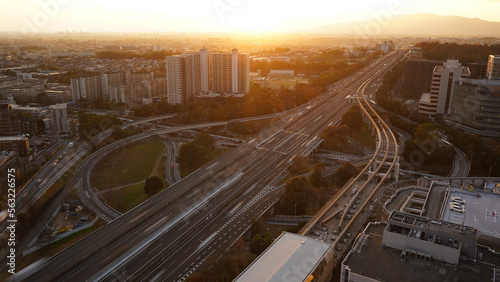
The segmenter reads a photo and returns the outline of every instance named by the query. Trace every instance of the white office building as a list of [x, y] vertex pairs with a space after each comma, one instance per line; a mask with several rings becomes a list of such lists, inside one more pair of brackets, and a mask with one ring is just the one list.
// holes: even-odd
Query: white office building
[[500, 80], [500, 55], [489, 55], [487, 69], [487, 78], [490, 80]]
[[51, 129], [53, 132], [60, 133], [65, 133], [69, 132], [69, 126], [67, 112], [67, 108], [66, 104], [58, 104], [50, 106], [51, 122]]
[[423, 93], [419, 102], [419, 114], [431, 117], [442, 116], [449, 111], [451, 87], [453, 80], [461, 78], [466, 78], [470, 77], [470, 71], [468, 67], [463, 67], [458, 60], [449, 60], [441, 66], [437, 66], [434, 68], [431, 85], [431, 93]]

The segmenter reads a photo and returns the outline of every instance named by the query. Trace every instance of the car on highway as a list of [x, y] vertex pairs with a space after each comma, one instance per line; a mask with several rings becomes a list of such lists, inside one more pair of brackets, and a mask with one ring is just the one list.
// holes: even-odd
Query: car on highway
[[316, 231], [311, 231], [311, 234], [315, 236], [320, 236], [320, 233]]

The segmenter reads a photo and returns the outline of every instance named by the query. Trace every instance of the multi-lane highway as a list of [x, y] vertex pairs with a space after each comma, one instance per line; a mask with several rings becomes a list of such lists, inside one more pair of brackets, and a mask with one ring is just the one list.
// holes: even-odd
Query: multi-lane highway
[[[369, 118], [371, 125], [375, 128], [377, 140], [376, 152], [368, 164], [361, 172], [358, 176], [353, 179], [333, 198], [328, 202], [318, 214], [301, 229], [300, 233], [304, 235], [309, 234], [314, 238], [319, 234], [326, 241], [331, 241], [335, 251], [331, 253], [327, 259], [327, 268], [332, 269], [347, 247], [351, 240], [356, 239], [354, 235], [360, 229], [373, 208], [370, 204], [377, 195], [381, 192], [380, 188], [386, 179], [391, 176], [393, 169], [397, 162], [398, 150], [396, 138], [388, 126], [376, 112], [368, 101], [367, 87], [379, 74], [376, 73], [370, 77], [359, 87], [356, 95], [358, 103], [365, 115]], [[383, 73], [400, 60], [400, 56], [396, 56], [386, 67], [378, 71]], [[328, 234], [332, 234], [330, 239]]]
[[[56, 256], [41, 264], [39, 268], [23, 274], [26, 278], [35, 277], [39, 280], [111, 280], [119, 278], [140, 279], [158, 279], [170, 281], [185, 277], [210, 254], [216, 250], [228, 247], [249, 225], [249, 221], [242, 218], [255, 217], [278, 198], [279, 190], [273, 188], [295, 156], [309, 151], [320, 133], [327, 125], [340, 118], [343, 112], [350, 108], [345, 97], [393, 58], [386, 58], [378, 64], [373, 66], [366, 73], [358, 75], [358, 80], [353, 81], [353, 85], [343, 89], [334, 88], [299, 108], [276, 124], [253, 139], [245, 143], [198, 170], [134, 209], [123, 215]], [[171, 132], [169, 129], [154, 134]]]

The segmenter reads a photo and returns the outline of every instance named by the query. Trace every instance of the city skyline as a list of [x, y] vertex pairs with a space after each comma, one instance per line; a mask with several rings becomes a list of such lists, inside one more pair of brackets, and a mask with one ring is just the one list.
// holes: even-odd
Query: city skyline
[[90, 1], [48, 0], [33, 2], [14, 2], [0, 1], [0, 7], [7, 12], [0, 20], [0, 31], [9, 32], [54, 32], [67, 31], [100, 32], [254, 32], [264, 33], [285, 32], [303, 32], [325, 25], [366, 20], [381, 17], [420, 13], [429, 13], [439, 15], [453, 15], [490, 21], [500, 21], [500, 16], [495, 11], [500, 10], [500, 1], [492, 0], [471, 1], [467, 0], [434, 2], [429, 0], [414, 1], [410, 3], [395, 0], [383, 1], [372, 1], [362, 0], [339, 3], [321, 0], [314, 0], [306, 3], [295, 1], [278, 1], [268, 2], [260, 0], [252, 1], [238, 1], [218, 0], [165, 3], [149, 0], [143, 1], [138, 4], [134, 1], [108, 1], [104, 2]]

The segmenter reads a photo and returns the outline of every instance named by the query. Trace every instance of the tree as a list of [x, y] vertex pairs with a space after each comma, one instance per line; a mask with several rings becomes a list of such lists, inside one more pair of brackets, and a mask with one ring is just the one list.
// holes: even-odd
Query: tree
[[359, 171], [359, 169], [348, 162], [345, 162], [335, 173], [336, 184], [338, 187], [342, 187], [349, 179], [356, 175]]
[[304, 214], [308, 211], [309, 205], [312, 204], [310, 200], [313, 195], [312, 186], [307, 177], [294, 177], [287, 181], [285, 188], [285, 193], [281, 197], [278, 203], [277, 208], [280, 212], [287, 214], [298, 214], [296, 215]]
[[307, 164], [308, 161], [306, 157], [298, 156], [296, 156], [293, 160], [292, 164], [287, 168], [287, 169], [290, 174], [295, 176], [300, 175], [306, 173], [310, 171], [310, 167]]
[[205, 147], [199, 145], [194, 142], [190, 142], [184, 144], [180, 147], [179, 154], [176, 159], [179, 164], [181, 170], [184, 174], [189, 173], [202, 166], [208, 162], [208, 149]]
[[163, 189], [163, 182], [160, 178], [156, 176], [153, 176], [146, 179], [144, 189], [146, 194], [151, 195], [155, 194], [162, 189]]
[[357, 106], [352, 106], [342, 117], [342, 124], [348, 125], [350, 127], [354, 130], [359, 130], [361, 127], [363, 123], [362, 115], [361, 112]]
[[250, 245], [250, 251], [255, 254], [260, 254], [271, 244], [271, 240], [268, 233], [267, 233], [265, 237], [264, 237], [260, 234], [255, 235], [252, 239]]
[[315, 166], [312, 174], [310, 175], [309, 180], [312, 185], [316, 187], [317, 187], [323, 184], [323, 180], [324, 180], [322, 175], [325, 170], [326, 166], [325, 163], [321, 162], [317, 162]]
[[202, 146], [208, 149], [211, 149], [215, 147], [215, 141], [208, 131], [203, 131], [194, 142], [198, 145]]

